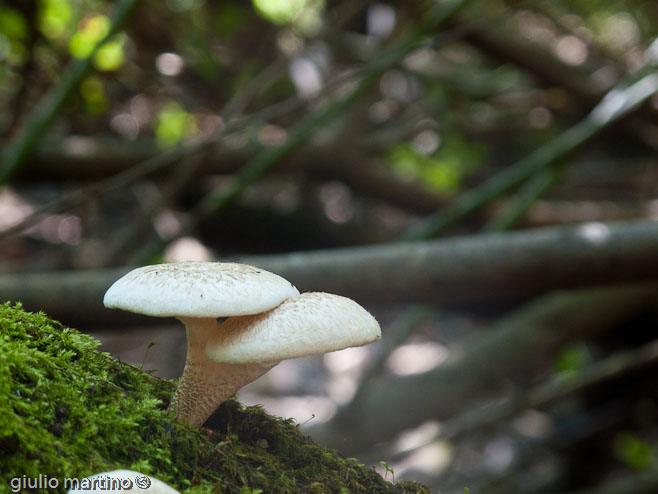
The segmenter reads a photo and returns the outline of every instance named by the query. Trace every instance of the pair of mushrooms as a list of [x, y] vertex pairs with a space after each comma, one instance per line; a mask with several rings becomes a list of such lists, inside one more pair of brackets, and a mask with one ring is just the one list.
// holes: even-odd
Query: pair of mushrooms
[[[349, 347], [364, 345], [379, 339], [381, 335], [378, 323], [365, 309], [350, 299], [332, 294], [311, 292], [302, 294], [289, 282], [280, 276], [252, 266], [234, 263], [204, 262], [185, 262], [146, 266], [135, 269], [116, 281], [107, 291], [104, 298], [105, 306], [153, 316], [175, 316], [186, 326], [188, 347], [185, 368], [169, 407], [179, 421], [185, 421], [194, 426], [201, 426], [219, 405], [243, 386], [263, 375], [282, 360], [339, 350]], [[217, 318], [226, 318], [219, 326]]]

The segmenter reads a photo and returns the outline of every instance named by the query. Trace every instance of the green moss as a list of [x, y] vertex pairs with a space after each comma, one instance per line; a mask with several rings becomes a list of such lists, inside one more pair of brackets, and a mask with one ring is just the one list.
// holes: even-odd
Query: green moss
[[[413, 483], [390, 483], [354, 459], [344, 459], [335, 452], [318, 446], [302, 435], [293, 421], [271, 417], [260, 407], [245, 407], [232, 399], [222, 405], [207, 423], [209, 429], [197, 430], [172, 422], [165, 410], [176, 383], [155, 378], [131, 366], [115, 361], [107, 354], [97, 351], [97, 342], [89, 336], [65, 327], [42, 314], [25, 313], [19, 306], [0, 304], [0, 492], [6, 491], [12, 478], [36, 478], [40, 475], [58, 479], [76, 478], [120, 468], [136, 470], [155, 476], [184, 492], [197, 493], [214, 492], [222, 494], [295, 493], [321, 494], [330, 493], [428, 493], [427, 489]], [[26, 492], [45, 492], [37, 488]]]

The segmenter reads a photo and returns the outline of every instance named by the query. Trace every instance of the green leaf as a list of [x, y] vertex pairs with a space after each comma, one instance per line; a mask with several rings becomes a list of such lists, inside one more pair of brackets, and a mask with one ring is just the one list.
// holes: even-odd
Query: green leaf
[[592, 359], [592, 358], [589, 348], [583, 342], [578, 342], [569, 345], [561, 351], [557, 357], [555, 365], [555, 371], [561, 374], [572, 374], [581, 371]]
[[96, 53], [94, 59], [94, 64], [96, 68], [102, 71], [112, 71], [120, 68], [124, 60], [124, 49], [125, 35], [122, 34], [115, 37], [101, 46]]
[[157, 126], [155, 130], [157, 143], [162, 147], [171, 147], [176, 145], [185, 137], [192, 134], [195, 129], [193, 116], [188, 113], [178, 102], [170, 102], [164, 106], [158, 117]]
[[274, 24], [281, 25], [291, 24], [300, 31], [308, 33], [317, 29], [321, 23], [320, 15], [324, 7], [324, 0], [252, 0], [256, 11], [263, 17]]
[[271, 22], [278, 24], [286, 24], [292, 22], [296, 14], [309, 3], [307, 0], [253, 0], [254, 6], [259, 14]]
[[92, 52], [98, 43], [108, 35], [111, 24], [109, 18], [103, 15], [96, 15], [84, 20], [81, 24], [78, 30], [73, 36], [69, 44], [69, 51], [75, 57], [81, 59], [88, 57]]
[[14, 40], [22, 40], [27, 36], [28, 30], [27, 24], [22, 14], [17, 10], [9, 8], [0, 8], [0, 33], [9, 39]]
[[636, 470], [644, 470], [651, 467], [654, 462], [654, 452], [650, 444], [631, 432], [622, 432], [614, 439], [614, 449], [617, 457], [628, 466]]
[[80, 92], [84, 101], [86, 110], [92, 114], [100, 114], [105, 112], [109, 107], [109, 101], [107, 97], [103, 83], [98, 77], [90, 76], [83, 80], [80, 86]]
[[74, 28], [72, 10], [70, 3], [66, 0], [42, 0], [39, 15], [38, 25], [40, 30], [46, 38], [53, 39], [68, 38], [72, 33]]
[[409, 143], [402, 143], [393, 147], [389, 153], [389, 162], [395, 172], [403, 178], [418, 180], [422, 181], [428, 188], [447, 193], [453, 193], [457, 192], [461, 183], [466, 167], [458, 156], [428, 156], [417, 151]]

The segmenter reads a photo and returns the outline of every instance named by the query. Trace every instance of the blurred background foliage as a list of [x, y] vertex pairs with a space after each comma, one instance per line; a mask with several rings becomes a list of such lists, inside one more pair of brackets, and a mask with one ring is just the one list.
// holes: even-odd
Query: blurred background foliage
[[[15, 0], [0, 2], [0, 183], [0, 274], [20, 274], [117, 267], [160, 261], [199, 260], [357, 246], [494, 230], [630, 220], [654, 219], [658, 213], [658, 101], [654, 73], [657, 61], [658, 1], [649, 0], [483, 0], [356, 2], [333, 0], [122, 0]], [[500, 400], [512, 403], [537, 385], [568, 386], [620, 353], [619, 378], [606, 381], [594, 390], [520, 406], [493, 424], [484, 420], [453, 439], [446, 436], [443, 416], [429, 417], [412, 430], [393, 430], [385, 441], [348, 450], [398, 478], [419, 479], [444, 492], [542, 492], [657, 492], [658, 407], [654, 361], [628, 378], [636, 350], [654, 339], [658, 312], [654, 301], [608, 332], [589, 337], [571, 337], [543, 356], [527, 355], [529, 370], [505, 377], [499, 396], [475, 396], [459, 413]], [[370, 304], [394, 347], [282, 364], [265, 382], [244, 393], [245, 402], [265, 403], [272, 412], [326, 423], [362, 389], [361, 373], [381, 382], [435, 370], [473, 338], [485, 338], [493, 322], [523, 306], [527, 300], [446, 308], [402, 325], [407, 305]], [[157, 340], [145, 367], [176, 378], [182, 364], [181, 337], [169, 327], [120, 332], [99, 323], [80, 328], [95, 333], [112, 353], [140, 365], [149, 342]], [[65, 311], [54, 314], [70, 325], [79, 322]], [[126, 8], [126, 19], [118, 24], [115, 13]], [[618, 111], [635, 100], [633, 111]]]

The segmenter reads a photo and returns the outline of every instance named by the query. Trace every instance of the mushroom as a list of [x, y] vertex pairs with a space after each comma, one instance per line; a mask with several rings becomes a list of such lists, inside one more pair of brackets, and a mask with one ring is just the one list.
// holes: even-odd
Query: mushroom
[[71, 489], [67, 490], [67, 494], [97, 493], [116, 492], [137, 492], [147, 494], [181, 494], [164, 482], [136, 471], [126, 470], [113, 470], [115, 471], [102, 472], [86, 478], [76, 481], [78, 479], [67, 479], [71, 485]]
[[280, 276], [252, 266], [234, 263], [202, 262], [181, 262], [146, 266], [133, 270], [115, 282], [106, 292], [104, 298], [104, 306], [154, 316], [175, 316], [186, 326], [188, 348], [185, 367], [177, 389], [169, 406], [169, 411], [175, 413], [178, 421], [185, 421], [194, 426], [201, 426], [218, 406], [245, 384], [254, 380], [266, 372], [270, 367], [257, 364], [238, 364], [216, 363], [208, 359], [203, 351], [210, 336], [217, 331], [217, 318], [259, 313], [274, 308], [287, 298], [299, 295], [298, 290], [289, 282]]
[[309, 292], [286, 300], [276, 307], [266, 312], [252, 315], [229, 317], [220, 326], [220, 330], [211, 335], [206, 345], [206, 354], [209, 359], [225, 365], [260, 365], [272, 367], [282, 360], [334, 351], [367, 344], [381, 339], [381, 331], [376, 319], [357, 303], [348, 298], [332, 294], [317, 292]]

